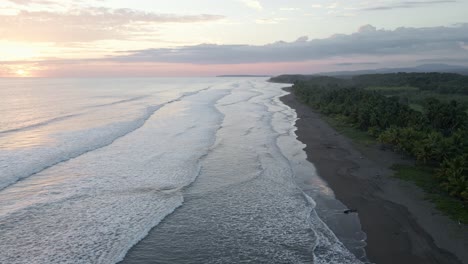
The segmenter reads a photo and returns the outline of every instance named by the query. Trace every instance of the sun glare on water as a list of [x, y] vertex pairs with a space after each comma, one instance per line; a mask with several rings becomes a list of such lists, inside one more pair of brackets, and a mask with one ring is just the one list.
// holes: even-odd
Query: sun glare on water
[[[40, 71], [45, 68], [40, 66], [28, 64], [22, 64], [18, 65], [8, 65], [4, 67], [5, 77], [23, 78], [30, 77], [38, 77], [38, 71]], [[0, 70], [0, 76], [2, 76], [1, 73], [2, 73]]]

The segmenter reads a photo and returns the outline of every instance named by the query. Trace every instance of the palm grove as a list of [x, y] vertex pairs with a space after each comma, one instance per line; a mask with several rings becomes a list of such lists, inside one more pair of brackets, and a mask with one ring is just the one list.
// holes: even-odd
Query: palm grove
[[[377, 74], [356, 76], [351, 79], [345, 79], [322, 76], [280, 76], [272, 81], [287, 82], [294, 81], [293, 91], [299, 99], [326, 115], [338, 115], [357, 128], [366, 132], [381, 142], [397, 151], [403, 152], [434, 169], [434, 175], [442, 189], [454, 197], [468, 203], [468, 116], [466, 111], [467, 101], [462, 101], [468, 94], [468, 76], [442, 73], [398, 73], [396, 74]], [[418, 103], [419, 109], [408, 102], [408, 98]], [[439, 100], [443, 98], [460, 98], [460, 100]]]

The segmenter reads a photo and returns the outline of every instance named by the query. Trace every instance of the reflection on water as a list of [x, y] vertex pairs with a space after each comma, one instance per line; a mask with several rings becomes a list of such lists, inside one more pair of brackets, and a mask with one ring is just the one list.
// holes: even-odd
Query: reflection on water
[[[136, 263], [134, 258], [146, 257], [142, 263], [236, 263], [240, 262], [281, 263], [359, 263], [325, 224], [344, 226], [332, 214], [343, 207], [334, 200], [332, 191], [318, 178], [310, 164], [305, 162], [305, 155], [293, 132], [294, 113], [278, 101], [282, 86], [255, 79], [217, 79], [74, 80], [0, 81], [0, 85], [11, 84], [10, 89], [0, 89], [0, 97], [20, 98], [24, 94], [26, 99], [10, 100], [8, 106], [0, 104], [0, 111], [9, 111], [8, 116], [1, 117], [0, 146], [0, 263], [114, 263], [122, 259], [129, 248], [143, 238], [153, 226], [159, 226], [129, 254], [128, 263]], [[296, 184], [301, 177], [314, 179], [305, 193]], [[357, 228], [350, 222], [343, 233]]]
[[39, 146], [53, 143], [54, 139], [50, 137], [49, 132], [47, 131], [37, 131], [27, 131], [16, 133], [12, 133], [0, 135], [0, 148], [4, 150], [21, 149], [33, 148]]

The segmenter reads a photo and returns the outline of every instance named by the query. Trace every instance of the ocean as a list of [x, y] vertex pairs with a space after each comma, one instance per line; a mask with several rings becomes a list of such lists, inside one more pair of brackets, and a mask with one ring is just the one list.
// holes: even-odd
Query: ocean
[[[364, 263], [365, 234], [360, 230], [359, 218], [352, 215], [343, 216], [344, 205], [335, 199], [333, 192], [317, 174], [313, 165], [306, 160], [303, 144], [296, 139], [294, 124], [298, 116], [278, 99], [286, 93], [281, 88], [286, 85], [270, 83], [264, 78], [105, 78], [99, 79], [0, 79], [0, 263], [308, 263]], [[315, 185], [306, 191], [299, 185], [305, 177]]]

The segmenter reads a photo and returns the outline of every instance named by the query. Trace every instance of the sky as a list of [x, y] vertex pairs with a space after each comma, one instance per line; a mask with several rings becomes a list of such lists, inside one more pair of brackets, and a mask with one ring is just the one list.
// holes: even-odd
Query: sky
[[0, 77], [117, 77], [178, 76], [211, 76], [225, 74], [253, 74], [310, 73], [394, 67], [405, 67], [436, 63], [468, 66], [468, 0], [345, 0], [330, 1], [322, 0], [164, 0], [64, 0], [60, 1], [44, 0], [0, 0]]

